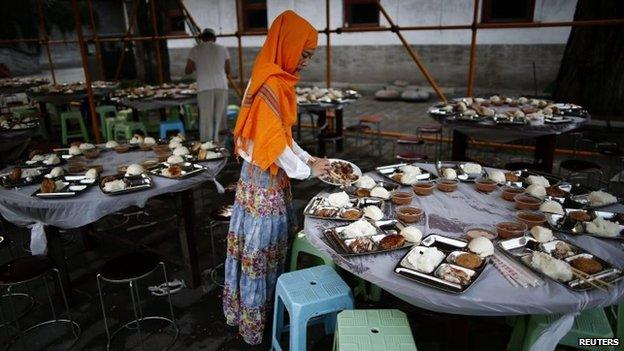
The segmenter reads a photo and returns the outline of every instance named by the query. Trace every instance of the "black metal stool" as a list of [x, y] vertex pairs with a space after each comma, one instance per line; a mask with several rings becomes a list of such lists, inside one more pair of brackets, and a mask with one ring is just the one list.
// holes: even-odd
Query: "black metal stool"
[[418, 127], [417, 130], [418, 137], [422, 140], [424, 135], [431, 135], [434, 140], [435, 144], [435, 149], [434, 149], [436, 161], [440, 160], [441, 156], [441, 150], [442, 146], [443, 136], [442, 126], [436, 125], [428, 125], [426, 126]]
[[[170, 313], [170, 318], [159, 316], [144, 316], [141, 305], [141, 301], [138, 284], [138, 280], [146, 277], [153, 273], [160, 266], [162, 270], [165, 282], [168, 282], [167, 272], [164, 264], [156, 255], [145, 252], [135, 252], [123, 255], [106, 262], [99, 273], [96, 277], [107, 338], [107, 350], [110, 350], [112, 340], [121, 331], [125, 329], [136, 330], [138, 334], [142, 350], [144, 350], [144, 342], [141, 329], [141, 323], [148, 320], [158, 320], [167, 322], [173, 327], [175, 334], [170, 343], [165, 349], [167, 349], [173, 345], [177, 339], [179, 330], [176, 324], [169, 290], [167, 289], [167, 295]], [[116, 284], [129, 284], [134, 319], [122, 325], [111, 333], [109, 328], [105, 305], [100, 281]]]
[[[6, 288], [6, 294], [2, 296], [8, 298], [14, 320], [6, 321], [5, 325], [9, 325], [14, 328], [17, 334], [10, 342], [5, 345], [5, 350], [9, 349], [10, 346], [19, 340], [24, 350], [28, 350], [24, 336], [35, 330], [48, 325], [55, 324], [69, 324], [72, 330], [73, 338], [69, 345], [65, 346], [66, 350], [72, 347], [78, 339], [81, 333], [80, 326], [72, 319], [67, 301], [66, 295], [62, 289], [58, 289], [61, 295], [67, 318], [59, 318], [56, 312], [51, 292], [49, 288], [47, 278], [52, 277], [56, 277], [59, 287], [61, 281], [59, 273], [47, 256], [39, 255], [33, 255], [15, 259], [6, 264], [0, 266], [0, 288]], [[49, 302], [53, 318], [49, 320], [38, 323], [23, 330], [20, 324], [20, 319], [21, 315], [18, 315], [12, 300], [14, 296], [12, 289], [17, 286], [30, 283], [38, 279], [42, 279]], [[27, 342], [31, 346], [36, 343], [34, 339]], [[4, 311], [0, 310], [0, 317], [4, 318], [5, 314]]]
[[[0, 294], [0, 313], [3, 313], [2, 307], [3, 301], [7, 301], [14, 309], [16, 305], [15, 299], [19, 300], [24, 299], [27, 301], [24, 307], [20, 309], [16, 316], [12, 316], [13, 319], [20, 319], [30, 311], [35, 305], [35, 301], [34, 297], [30, 294], [30, 290], [26, 284], [29, 293], [17, 292], [13, 292], [5, 294]], [[8, 237], [0, 235], [0, 250], [8, 249], [10, 253], [11, 260], [15, 259], [12, 251], [10, 247], [11, 243], [9, 241]], [[12, 320], [9, 318], [6, 319], [4, 315], [0, 315], [0, 328], [6, 325], [11, 323]], [[2, 224], [2, 229], [4, 227]], [[6, 233], [4, 229], [3, 232]]]
[[221, 226], [229, 226], [230, 221], [232, 213], [232, 205], [228, 205], [224, 206], [221, 206], [211, 212], [209, 216], [207, 227], [209, 232], [211, 244], [212, 255], [212, 267], [210, 277], [214, 284], [221, 286], [223, 286], [222, 282], [217, 279], [216, 274], [217, 270], [223, 266], [225, 262], [217, 263], [216, 257], [215, 238], [215, 229]]
[[414, 137], [404, 137], [396, 140], [396, 146], [398, 150], [396, 152], [396, 159], [401, 161], [410, 162], [414, 162], [425, 161], [428, 159], [427, 155], [422, 153], [416, 152], [415, 147], [426, 144], [420, 138]]

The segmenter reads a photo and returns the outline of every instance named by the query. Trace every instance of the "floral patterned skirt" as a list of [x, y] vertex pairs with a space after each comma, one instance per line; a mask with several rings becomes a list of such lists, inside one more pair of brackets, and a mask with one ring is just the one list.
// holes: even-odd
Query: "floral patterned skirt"
[[287, 178], [281, 169], [277, 176], [271, 177], [268, 172], [244, 161], [236, 192], [236, 196], [227, 239], [227, 256], [225, 264], [225, 284], [223, 294], [223, 308], [227, 324], [239, 327], [239, 332], [248, 344], [256, 345], [261, 343], [267, 314], [270, 314], [271, 304], [277, 277], [283, 272], [284, 262], [288, 246], [288, 240], [290, 201], [290, 190], [287, 184]]

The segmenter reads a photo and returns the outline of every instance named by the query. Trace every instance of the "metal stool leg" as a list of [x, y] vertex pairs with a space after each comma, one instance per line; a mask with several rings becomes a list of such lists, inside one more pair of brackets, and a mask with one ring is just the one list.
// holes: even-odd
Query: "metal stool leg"
[[135, 317], [135, 320], [137, 328], [137, 332], [139, 337], [141, 348], [144, 351], [144, 347], [142, 334], [140, 324], [140, 319], [139, 321], [137, 310], [135, 296], [134, 297], [133, 281], [129, 281], [129, 288], [131, 296], [133, 312]]
[[[167, 296], [169, 307], [171, 320], [175, 331], [176, 331], [176, 334], [172, 343], [173, 344], [177, 339], [179, 331], [177, 324], [175, 320], [174, 312], [173, 310], [171, 298], [170, 291], [171, 290], [167, 289]], [[166, 270], [166, 268], [163, 262], [159, 262], [162, 268], [165, 281], [168, 282], [168, 278]]]
[[103, 315], [103, 319], [107, 338], [107, 343], [106, 350], [109, 350], [110, 348], [111, 341], [111, 337], [108, 324], [105, 307], [103, 295], [101, 287], [100, 277], [100, 273], [96, 277], [98, 292], [100, 300]]
[[[72, 333], [73, 333], [75, 337], [75, 341], [73, 342], [77, 341], [81, 333], [79, 325], [75, 322], [74, 321], [70, 311], [69, 306], [67, 299], [67, 298], [63, 289], [59, 289], [65, 309], [66, 309], [66, 314], [72, 328]], [[61, 280], [60, 273], [58, 269], [54, 268], [52, 270], [55, 274], [58, 282], [60, 285]]]
[[[14, 322], [15, 322], [15, 327], [18, 335], [18, 339], [19, 339], [22, 346], [23, 350], [27, 350], [25, 342], [23, 336], [22, 330], [19, 322], [19, 318], [16, 318]], [[7, 292], [9, 296], [9, 303], [11, 307], [13, 315], [13, 316], [17, 316], [15, 306], [13, 302], [13, 298], [11, 294], [11, 288], [14, 286], [10, 285], [7, 288]], [[5, 350], [8, 350], [10, 343], [8, 343], [5, 348]]]

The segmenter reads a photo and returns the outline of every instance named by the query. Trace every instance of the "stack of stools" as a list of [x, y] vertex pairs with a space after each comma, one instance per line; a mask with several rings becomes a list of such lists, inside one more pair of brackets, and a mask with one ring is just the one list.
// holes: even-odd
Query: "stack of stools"
[[[289, 328], [290, 334], [289, 350], [306, 351], [307, 327], [309, 323], [324, 323], [326, 334], [332, 334], [335, 329], [337, 312], [347, 309], [354, 309], [354, 303], [352, 293], [348, 286], [332, 268], [328, 266], [323, 265], [283, 274], [278, 278], [276, 287], [272, 335], [272, 350], [281, 351], [280, 341], [282, 333]], [[287, 327], [284, 323], [284, 315], [285, 309], [289, 314], [291, 324]]]
[[442, 145], [443, 139], [442, 126], [438, 125], [430, 125], [417, 128], [417, 133], [418, 137], [422, 140], [424, 136], [430, 136], [434, 140], [435, 146], [435, 160], [441, 160], [441, 155]]
[[407, 317], [404, 312], [394, 309], [386, 310], [346, 310], [339, 313], [337, 319], [337, 328], [334, 337], [334, 351], [367, 351], [382, 350], [413, 351], [417, 350], [409, 324]]
[[[169, 281], [164, 263], [154, 254], [146, 252], [134, 252], [123, 255], [106, 262], [99, 273], [96, 277], [106, 333], [107, 339], [107, 350], [111, 349], [111, 343], [115, 336], [124, 329], [133, 330], [137, 332], [141, 345], [141, 349], [144, 349], [144, 343], [142, 325], [145, 321], [155, 320], [167, 322], [176, 333], [165, 349], [171, 347], [177, 339], [179, 332], [174, 316], [170, 293], [167, 288], [166, 292], [170, 315], [169, 317], [157, 316], [144, 316], [143, 313], [138, 281], [150, 275], [161, 267], [165, 282]], [[104, 299], [101, 284], [102, 281], [107, 283], [116, 284], [128, 284], [130, 291], [134, 318], [121, 326], [111, 333], [109, 327]]]
[[[6, 293], [2, 297], [8, 299], [8, 304], [11, 308], [10, 315], [0, 309], [0, 318], [4, 319], [8, 315], [13, 316], [13, 320], [0, 320], [0, 325], [5, 325], [10, 326], [16, 331], [16, 336], [6, 345], [5, 350], [18, 340], [24, 350], [31, 349], [41, 349], [43, 345], [36, 345], [36, 340], [30, 339], [26, 340], [26, 335], [42, 327], [50, 325], [58, 326], [63, 325], [70, 326], [73, 338], [64, 343], [63, 348], [68, 349], [77, 341], [81, 333], [80, 326], [72, 319], [69, 309], [66, 296], [63, 290], [59, 289], [65, 311], [66, 318], [62, 318], [57, 312], [55, 308], [48, 280], [51, 277], [56, 279], [59, 287], [61, 284], [60, 276], [57, 269], [53, 267], [52, 263], [47, 256], [39, 255], [35, 255], [15, 259], [1, 266], [0, 267], [0, 289], [6, 289]], [[18, 315], [13, 301], [15, 294], [12, 290], [19, 286], [26, 285], [40, 279], [43, 281], [53, 318], [49, 320], [38, 323], [23, 330], [20, 320], [23, 315]], [[25, 344], [29, 345], [28, 349]]]
[[100, 130], [103, 137], [107, 138], [108, 134], [107, 130], [108, 126], [107, 119], [111, 119], [113, 120], [117, 118], [117, 110], [115, 106], [111, 105], [101, 105], [96, 107], [96, 114], [98, 115], [100, 123]]
[[[82, 115], [80, 111], [73, 110], [71, 111], [67, 111], [60, 114], [61, 123], [62, 139], [63, 144], [66, 145], [68, 144], [68, 139], [71, 138], [78, 137], [87, 142], [89, 141], [89, 137], [85, 123]], [[68, 124], [72, 121], [78, 123], [79, 127], [79, 131], [69, 131]]]
[[424, 143], [420, 138], [416, 137], [405, 137], [396, 140], [397, 151], [396, 152], [396, 159], [403, 162], [403, 161], [412, 163], [413, 162], [419, 162], [427, 160], [427, 155], [416, 151], [416, 147], [423, 145]]

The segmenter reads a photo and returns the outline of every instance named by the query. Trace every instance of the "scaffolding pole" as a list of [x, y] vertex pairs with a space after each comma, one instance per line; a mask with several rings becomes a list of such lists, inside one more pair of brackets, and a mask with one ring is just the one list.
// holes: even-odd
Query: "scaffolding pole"
[[[138, 7], [140, 3], [139, 0], [133, 0], [133, 7], [131, 11], [131, 18], [130, 22], [126, 31], [126, 39], [132, 31], [137, 20]], [[120, 56], [115, 73], [114, 80], [117, 81], [121, 72], [122, 67], [125, 56], [125, 52], [126, 46], [127, 41], [122, 39], [122, 48]]]
[[242, 42], [241, 35], [242, 37], [241, 24], [241, 1], [237, 0], [236, 3], [237, 30], [235, 34], [237, 38], [238, 50], [239, 81], [240, 89], [244, 92], [244, 84], [243, 63], [243, 59]]
[[471, 97], [473, 94], [474, 79], [476, 58], [476, 48], [477, 28], [478, 20], [479, 0], [474, 0], [473, 17], [473, 23], [471, 27], [471, 38], [470, 51], [469, 66], [467, 88], [467, 96]]
[[98, 69], [101, 77], [104, 81], [105, 77], [105, 74], [102, 60], [101, 47], [101, 42], [96, 39], [98, 39], [94, 13], [93, 8], [92, 0], [87, 0], [87, 3], [90, 17], [90, 21], [92, 36], [94, 42], [95, 48], [95, 53], [97, 64]]
[[41, 0], [37, 0], [37, 5], [40, 23], [40, 30], [44, 37], [40, 41], [43, 45], [45, 49], [49, 67], [53, 83], [56, 84], [56, 78], [52, 59], [49, 44], [49, 38], [47, 34], [43, 12], [43, 9], [41, 4]]
[[326, 80], [327, 88], [331, 88], [331, 45], [330, 22], [330, 0], [326, 0], [326, 27], [325, 31], [326, 37]]
[[446, 102], [447, 100], [443, 92], [442, 92], [433, 78], [429, 73], [414, 50], [407, 42], [399, 30], [395, 30], [393, 29], [397, 28], [385, 9], [381, 4], [380, 0], [377, 0], [377, 4], [379, 9], [382, 13], [395, 32], [413, 60], [437, 95], [442, 101]]
[[[152, 42], [155, 44], [156, 57], [158, 74], [159, 84], [163, 84], [164, 82], [163, 72], [162, 59], [160, 47], [160, 39], [156, 39]], [[151, 15], [151, 19], [153, 31], [153, 36], [156, 38], [158, 34], [156, 14], [156, 3], [155, 5], [156, 0], [150, 0]]]
[[101, 141], [98, 118], [96, 112], [90, 74], [88, 66], [88, 61], [86, 43], [83, 36], [81, 19], [78, 9], [77, 0], [71, 0], [75, 23], [75, 28], [78, 38], [85, 80], [87, 95], [89, 110], [91, 117], [92, 129], [97, 143], [101, 143]]

